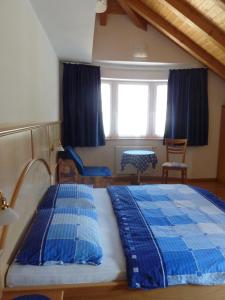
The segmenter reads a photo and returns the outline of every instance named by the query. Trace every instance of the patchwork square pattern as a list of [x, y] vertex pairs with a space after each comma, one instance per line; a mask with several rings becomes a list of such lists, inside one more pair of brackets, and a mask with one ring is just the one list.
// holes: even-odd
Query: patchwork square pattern
[[179, 225], [175, 225], [174, 228], [175, 232], [180, 236], [187, 236], [187, 237], [199, 235], [204, 235], [204, 234], [198, 226], [197, 224], [177, 224]]
[[218, 249], [202, 249], [193, 251], [195, 257], [198, 268], [202, 273], [213, 273], [224, 272], [225, 268], [225, 260], [221, 253]]
[[223, 239], [221, 238], [221, 234], [214, 234], [210, 235], [207, 235], [207, 237], [210, 242], [210, 244], [211, 242], [213, 246], [210, 248], [224, 249], [225, 251], [225, 239]]
[[192, 252], [182, 251], [173, 251], [171, 252], [167, 252], [163, 253], [163, 257], [165, 262], [166, 267], [168, 276], [170, 275], [195, 274], [199, 271], [197, 266]]
[[181, 224], [190, 224], [194, 223], [192, 219], [188, 216], [184, 214], [179, 214], [181, 215], [177, 215], [168, 217], [169, 220], [172, 225]]
[[207, 249], [214, 248], [214, 246], [213, 244], [207, 236], [201, 235], [197, 235], [193, 236], [185, 237], [184, 240], [185, 244], [186, 244], [190, 251], [198, 249]]
[[141, 201], [140, 200], [139, 205], [142, 209], [156, 209], [159, 208], [155, 205], [156, 204], [150, 201]]
[[41, 202], [38, 209], [64, 208], [81, 208], [94, 209], [95, 207], [94, 203], [93, 188], [92, 186], [81, 184], [56, 184], [58, 185], [53, 185], [49, 187]]
[[182, 211], [175, 207], [173, 208], [162, 208], [162, 211], [164, 215], [170, 217], [175, 216], [179, 216], [177, 215], [183, 216], [184, 214]]
[[175, 203], [173, 204], [180, 208], [188, 208], [188, 207], [192, 208], [196, 206], [189, 200], [177, 200], [173, 201]]
[[219, 213], [221, 214], [211, 215], [210, 216], [210, 217], [212, 221], [213, 222], [221, 225], [224, 230], [225, 223], [224, 222], [224, 214]]
[[62, 240], [73, 239], [76, 234], [77, 228], [78, 225], [66, 224], [68, 225], [64, 226], [61, 224], [56, 224], [52, 226], [49, 229], [48, 233], [47, 240], [54, 240], [58, 239]]
[[151, 200], [154, 201], [158, 202], [159, 201], [169, 201], [170, 200], [168, 196], [166, 195], [151, 195]]
[[[115, 213], [119, 221], [122, 239], [125, 245], [127, 260], [131, 265], [128, 265], [128, 273], [130, 277], [130, 286], [147, 288], [164, 287], [168, 284], [182, 284], [186, 283], [195, 284], [219, 284], [224, 283], [225, 265], [225, 203], [212, 194], [205, 190], [180, 184], [176, 185], [146, 185], [139, 187], [112, 187], [108, 189], [111, 197]], [[135, 267], [141, 271], [137, 274], [132, 274], [132, 262], [129, 258], [130, 251], [135, 258]], [[129, 234], [123, 235], [126, 230], [122, 220], [125, 215], [129, 216], [126, 220], [126, 228], [129, 228]]]
[[148, 224], [150, 225], [154, 225], [165, 226], [170, 225], [170, 223], [168, 219], [169, 218], [163, 217], [157, 217], [149, 216], [149, 215], [145, 217]]
[[216, 234], [220, 233], [224, 235], [225, 233], [225, 231], [218, 225], [214, 223], [208, 222], [210, 223], [199, 223], [198, 225], [201, 231], [205, 234]]
[[163, 210], [157, 209], [159, 208], [153, 209], [151, 209], [145, 208], [145, 212], [147, 213], [148, 217], [158, 217], [156, 218], [164, 217], [164, 215], [162, 211]]
[[186, 245], [181, 238], [177, 237], [172, 237], [166, 238], [159, 237], [161, 238], [157, 238], [157, 241], [161, 251], [164, 252], [176, 251], [178, 248], [180, 251], [184, 251], [188, 250], [187, 246]]
[[192, 220], [194, 222], [191, 222], [196, 224], [199, 223], [208, 223], [209, 221], [209, 217], [203, 213], [196, 211], [196, 210], [194, 211], [190, 209], [187, 209], [183, 210], [182, 208], [182, 211], [188, 215]]
[[70, 263], [87, 264], [92, 264], [97, 265], [101, 263], [102, 255], [102, 250], [99, 241], [99, 232], [96, 211], [94, 210], [71, 208], [57, 208], [53, 209], [47, 209], [39, 210], [36, 215], [28, 234], [16, 258], [16, 262], [23, 264], [28, 264], [37, 265]]
[[178, 235], [176, 231], [174, 230], [174, 226], [151, 226], [151, 229], [154, 235], [154, 236], [161, 237], [177, 237]]
[[177, 208], [175, 204], [173, 202], [169, 201], [156, 201], [158, 202], [154, 202], [154, 205], [159, 208], [164, 209], [165, 209], [165, 213], [166, 212], [170, 209], [171, 210], [176, 209], [177, 211]]
[[216, 215], [220, 214], [219, 215], [221, 214], [221, 210], [213, 205], [214, 204], [210, 203], [207, 205], [201, 206], [200, 209], [202, 212], [210, 216], [211, 215]]

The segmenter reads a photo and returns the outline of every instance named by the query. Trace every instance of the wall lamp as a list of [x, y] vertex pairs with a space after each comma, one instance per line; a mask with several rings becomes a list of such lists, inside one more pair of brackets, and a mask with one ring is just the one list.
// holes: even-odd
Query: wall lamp
[[6, 199], [3, 195], [1, 191], [0, 192], [0, 226], [8, 225], [13, 223], [17, 221], [19, 218], [19, 216], [14, 209], [10, 208], [8, 203], [7, 203]]
[[55, 151], [59, 152], [57, 151], [64, 151], [64, 149], [62, 145], [60, 140], [58, 140], [50, 146], [50, 150], [51, 152]]

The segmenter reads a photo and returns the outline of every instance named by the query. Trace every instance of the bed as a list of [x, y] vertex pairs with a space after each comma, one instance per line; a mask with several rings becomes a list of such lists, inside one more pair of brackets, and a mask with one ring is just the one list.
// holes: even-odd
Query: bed
[[[15, 263], [11, 264], [6, 277], [6, 288], [4, 289], [5, 295], [15, 292], [37, 290], [41, 291], [50, 290], [63, 290], [65, 293], [64, 299], [160, 299], [224, 299], [225, 286], [221, 285], [211, 286], [182, 285], [178, 286], [172, 286], [165, 289], [156, 289], [148, 291], [141, 289], [136, 290], [128, 288], [124, 253], [123, 252], [116, 219], [108, 192], [104, 189], [96, 189], [94, 192], [96, 205], [99, 217], [99, 224], [101, 228], [102, 244], [104, 251], [104, 256], [102, 264], [98, 266], [83, 266], [71, 265], [60, 266], [56, 265], [52, 266], [27, 266], [19, 265]], [[120, 186], [118, 190], [111, 191], [111, 193], [121, 193]], [[224, 280], [220, 278], [220, 284]], [[114, 207], [115, 211], [119, 208]], [[116, 214], [119, 221], [119, 217], [116, 212]], [[170, 188], [169, 184], [166, 188]]]

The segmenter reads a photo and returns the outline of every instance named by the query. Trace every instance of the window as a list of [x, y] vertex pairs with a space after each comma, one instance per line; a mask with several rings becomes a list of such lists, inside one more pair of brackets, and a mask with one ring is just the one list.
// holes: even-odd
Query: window
[[158, 136], [163, 136], [164, 134], [166, 117], [167, 99], [167, 85], [164, 84], [160, 84], [156, 86], [156, 102], [155, 121], [155, 135]]
[[105, 135], [107, 138], [110, 134], [110, 130], [111, 116], [111, 85], [108, 83], [102, 83], [101, 86], [101, 91], [102, 105], [103, 119], [103, 123], [104, 127]]
[[160, 81], [142, 82], [113, 80], [102, 80], [101, 88], [102, 98], [103, 123], [106, 137], [131, 138], [158, 137], [162, 137], [164, 133], [166, 113], [167, 95], [167, 82]]
[[148, 85], [132, 84], [119, 84], [118, 87], [118, 136], [124, 137], [128, 136], [132, 137], [133, 136], [146, 136], [147, 132], [147, 123], [148, 115], [147, 117], [148, 105]]

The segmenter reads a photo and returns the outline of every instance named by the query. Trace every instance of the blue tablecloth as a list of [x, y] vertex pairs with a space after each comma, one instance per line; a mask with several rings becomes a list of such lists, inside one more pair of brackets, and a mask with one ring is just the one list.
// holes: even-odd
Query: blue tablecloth
[[121, 163], [121, 170], [125, 170], [124, 169], [127, 164], [129, 164], [133, 165], [136, 169], [142, 173], [148, 168], [149, 164], [152, 164], [152, 166], [154, 169], [157, 163], [158, 162], [157, 157], [154, 151], [140, 150], [129, 150], [123, 152]]

